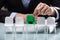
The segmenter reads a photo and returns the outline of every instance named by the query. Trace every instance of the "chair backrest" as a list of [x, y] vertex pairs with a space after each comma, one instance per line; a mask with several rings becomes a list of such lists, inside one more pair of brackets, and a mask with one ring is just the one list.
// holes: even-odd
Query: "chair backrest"
[[13, 24], [13, 18], [7, 17], [5, 17], [5, 22], [6, 26], [12, 26]]
[[45, 25], [45, 18], [43, 17], [38, 17], [37, 20], [37, 24], [44, 25]]
[[28, 14], [26, 17], [26, 24], [35, 24], [36, 23], [35, 20], [34, 16], [32, 14]]
[[24, 18], [22, 17], [17, 17], [16, 16], [15, 21], [16, 26], [23, 26], [24, 24]]
[[55, 23], [55, 18], [53, 17], [48, 17], [47, 20], [47, 25], [54, 25]]

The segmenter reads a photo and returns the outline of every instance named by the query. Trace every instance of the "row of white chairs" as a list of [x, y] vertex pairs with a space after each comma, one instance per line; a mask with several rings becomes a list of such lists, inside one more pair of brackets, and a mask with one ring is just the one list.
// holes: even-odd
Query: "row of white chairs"
[[[16, 29], [16, 31], [24, 31], [22, 30], [27, 31], [33, 31], [41, 30], [47, 27], [50, 31], [51, 32], [55, 29], [56, 31], [56, 25], [55, 18], [53, 17], [49, 17], [46, 19], [43, 17], [38, 17], [36, 23], [38, 24], [24, 24], [24, 20], [23, 17], [17, 17], [15, 20], [15, 24], [13, 24], [13, 18], [7, 17], [5, 18], [5, 22], [4, 26], [8, 28], [8, 30], [9, 28], [11, 32], [13, 28], [12, 27], [13, 25]], [[36, 30], [36, 29], [37, 29], [38, 30]]]

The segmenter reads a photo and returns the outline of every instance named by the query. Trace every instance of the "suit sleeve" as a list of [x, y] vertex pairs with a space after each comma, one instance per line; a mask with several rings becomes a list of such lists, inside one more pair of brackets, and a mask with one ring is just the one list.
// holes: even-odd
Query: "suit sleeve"
[[0, 22], [4, 23], [5, 22], [5, 18], [6, 16], [10, 16], [11, 12], [1, 10], [1, 7], [4, 6], [5, 2], [5, 0], [0, 0]]
[[[50, 0], [50, 4], [54, 7], [56, 7], [60, 8], [60, 0]], [[57, 9], [59, 16], [58, 20], [55, 21], [60, 22], [60, 9]], [[56, 18], [56, 15], [55, 16]]]

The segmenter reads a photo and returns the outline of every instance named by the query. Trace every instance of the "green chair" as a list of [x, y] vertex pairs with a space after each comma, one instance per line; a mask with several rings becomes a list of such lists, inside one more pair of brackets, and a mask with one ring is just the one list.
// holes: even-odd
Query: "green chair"
[[26, 17], [26, 24], [35, 24], [36, 23], [35, 20], [34, 16], [32, 14], [28, 14]]

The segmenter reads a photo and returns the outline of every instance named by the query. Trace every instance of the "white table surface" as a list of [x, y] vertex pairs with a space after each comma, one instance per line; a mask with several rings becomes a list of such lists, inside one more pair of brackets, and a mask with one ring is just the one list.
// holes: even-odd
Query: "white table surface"
[[[14, 34], [16, 35], [12, 34], [7, 34], [7, 39], [6, 40], [56, 40], [60, 40], [60, 28], [57, 28], [57, 33], [55, 34]], [[5, 40], [4, 38], [5, 38], [4, 35], [4, 24], [0, 23], [0, 40]], [[13, 37], [10, 36], [13, 35]]]

